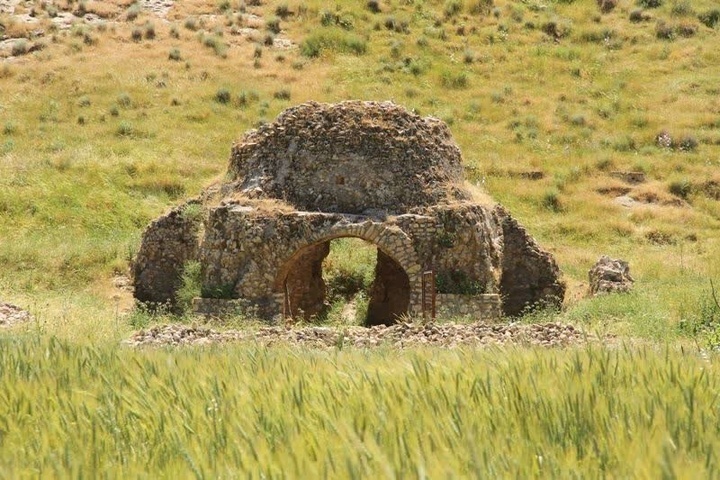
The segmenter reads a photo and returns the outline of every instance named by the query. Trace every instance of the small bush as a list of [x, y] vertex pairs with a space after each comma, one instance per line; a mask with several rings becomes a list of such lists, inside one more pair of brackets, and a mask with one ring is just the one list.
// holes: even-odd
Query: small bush
[[453, 17], [457, 15], [461, 12], [463, 8], [463, 4], [461, 0], [446, 0], [444, 7], [444, 12], [447, 17]]
[[134, 136], [135, 132], [134, 127], [129, 122], [123, 121], [119, 125], [116, 131], [116, 135], [122, 137], [130, 137]]
[[463, 59], [464, 63], [469, 64], [471, 64], [475, 61], [476, 55], [474, 51], [467, 49], [466, 49], [463, 54]]
[[281, 19], [285, 19], [291, 15], [292, 15], [292, 13], [287, 3], [283, 3], [278, 5], [275, 9], [275, 15], [281, 18]]
[[143, 30], [139, 27], [134, 27], [132, 30], [131, 35], [131, 39], [136, 42], [140, 42], [142, 40], [143, 36]]
[[17, 126], [14, 122], [10, 121], [9, 121], [4, 124], [3, 130], [3, 134], [7, 135], [11, 135], [17, 132]]
[[339, 30], [330, 30], [328, 31], [323, 31], [312, 34], [303, 41], [300, 46], [300, 51], [303, 56], [312, 58], [320, 56], [323, 51], [333, 51], [343, 53], [349, 53], [357, 55], [365, 54], [367, 50], [367, 44], [365, 40], [358, 36], [345, 33]]
[[698, 15], [699, 21], [709, 28], [715, 28], [720, 22], [720, 9], [714, 9], [702, 13]]
[[130, 108], [132, 105], [132, 100], [130, 96], [126, 93], [121, 93], [117, 98], [116, 100], [118, 105], [124, 108]]
[[182, 57], [181, 58], [181, 53], [179, 49], [177, 48], [171, 48], [169, 52], [168, 59], [176, 61], [180, 61]]
[[568, 21], [558, 20], [551, 20], [546, 22], [541, 26], [541, 30], [547, 35], [554, 38], [556, 41], [569, 35], [572, 29], [571, 25]]
[[668, 191], [672, 194], [683, 199], [687, 200], [689, 196], [692, 192], [692, 184], [686, 179], [671, 182], [668, 187]]
[[657, 8], [663, 5], [663, 0], [637, 0], [637, 5], [643, 8]]
[[371, 12], [376, 14], [381, 12], [380, 4], [379, 1], [375, 0], [368, 0], [366, 4], [366, 8]]
[[647, 14], [641, 9], [635, 9], [630, 12], [629, 17], [630, 22], [635, 23], [639, 23], [650, 20], [651, 16]]
[[218, 56], [222, 58], [227, 58], [227, 46], [222, 40], [222, 38], [216, 35], [210, 35], [208, 36], [203, 36], [202, 41], [203, 45], [209, 48], [213, 49], [214, 53]]
[[698, 29], [697, 25], [690, 23], [682, 23], [675, 28], [676, 34], [684, 38], [689, 38], [695, 35]]
[[668, 40], [673, 40], [675, 37], [675, 30], [672, 26], [661, 20], [657, 22], [655, 30], [656, 37], [659, 39]]
[[453, 294], [476, 295], [485, 293], [486, 287], [482, 282], [471, 278], [464, 272], [459, 270], [439, 271], [435, 278], [436, 288], [438, 293], [447, 294]]
[[548, 190], [543, 196], [541, 200], [541, 204], [543, 207], [556, 213], [562, 212], [564, 208], [560, 199], [559, 193], [555, 190]]
[[140, 6], [137, 4], [133, 4], [126, 12], [126, 20], [129, 21], [133, 21], [137, 19], [141, 12]]
[[280, 22], [280, 18], [276, 17], [273, 17], [269, 19], [265, 22], [266, 29], [275, 34], [279, 34], [281, 31]]
[[597, 3], [601, 13], [608, 13], [612, 11], [617, 5], [618, 0], [597, 0]]
[[226, 88], [220, 88], [216, 93], [214, 99], [219, 103], [223, 104], [227, 104], [230, 102], [231, 98], [231, 92]]
[[671, 11], [672, 14], [676, 16], [684, 16], [693, 15], [694, 12], [689, 2], [683, 0], [677, 2], [673, 4]]
[[409, 22], [405, 20], [399, 20], [394, 17], [387, 17], [384, 23], [385, 29], [393, 31], [397, 33], [405, 33], [405, 34], [409, 33]]
[[189, 30], [194, 31], [198, 30], [198, 22], [196, 18], [194, 17], [189, 17], [185, 19], [184, 23], [184, 27]]
[[170, 29], [169, 32], [170, 36], [173, 38], [178, 39], [180, 38], [180, 34], [179, 30], [177, 26], [173, 24]]
[[177, 306], [181, 312], [187, 312], [190, 310], [193, 298], [201, 296], [201, 264], [196, 261], [188, 261], [183, 267], [181, 278], [181, 285], [177, 292]]
[[147, 22], [144, 26], [144, 38], [148, 40], [152, 40], [156, 38], [156, 33], [154, 25], [152, 22]]
[[494, 0], [474, 0], [469, 3], [468, 9], [469, 13], [475, 15], [488, 15], [492, 12], [494, 5]]
[[467, 87], [469, 83], [468, 76], [466, 72], [462, 72], [456, 73], [449, 71], [444, 71], [441, 76], [441, 83], [444, 87], [452, 89], [462, 89]]
[[699, 144], [697, 139], [690, 135], [686, 135], [681, 138], [677, 143], [677, 147], [680, 151], [687, 152], [692, 152], [696, 151]]
[[281, 100], [290, 100], [291, 96], [291, 93], [289, 89], [284, 88], [275, 92], [273, 95], [274, 98]]
[[12, 43], [11, 54], [14, 56], [18, 56], [25, 55], [29, 50], [29, 45], [26, 39], [19, 39]]

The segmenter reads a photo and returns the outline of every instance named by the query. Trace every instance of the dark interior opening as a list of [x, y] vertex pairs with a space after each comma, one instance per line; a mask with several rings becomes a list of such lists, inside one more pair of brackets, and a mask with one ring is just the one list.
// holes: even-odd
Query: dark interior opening
[[370, 326], [396, 323], [408, 310], [410, 297], [410, 281], [404, 269], [391, 257], [370, 243], [354, 238], [340, 238], [305, 247], [294, 256], [287, 275], [284, 287], [286, 294], [286, 310], [291, 316], [311, 320], [359, 324]]

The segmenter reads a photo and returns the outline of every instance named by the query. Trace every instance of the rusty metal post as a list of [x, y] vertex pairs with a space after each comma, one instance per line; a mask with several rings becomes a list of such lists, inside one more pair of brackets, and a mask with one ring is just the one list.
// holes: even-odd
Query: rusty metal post
[[290, 294], [287, 279], [286, 277], [283, 284], [284, 297], [283, 306], [283, 319], [286, 320], [291, 317]]
[[430, 270], [422, 273], [422, 301], [421, 299], [422, 307], [423, 319], [426, 320], [429, 312], [430, 318], [433, 322], [436, 317], [436, 297], [435, 276], [434, 271]]

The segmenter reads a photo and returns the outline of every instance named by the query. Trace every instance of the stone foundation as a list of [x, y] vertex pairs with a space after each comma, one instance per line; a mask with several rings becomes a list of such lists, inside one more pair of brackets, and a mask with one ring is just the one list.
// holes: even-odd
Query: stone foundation
[[474, 321], [482, 321], [487, 322], [496, 321], [500, 319], [502, 315], [502, 307], [500, 295], [494, 294], [466, 295], [458, 294], [437, 294], [436, 299], [436, 317], [442, 319], [457, 318], [459, 317], [472, 319]]

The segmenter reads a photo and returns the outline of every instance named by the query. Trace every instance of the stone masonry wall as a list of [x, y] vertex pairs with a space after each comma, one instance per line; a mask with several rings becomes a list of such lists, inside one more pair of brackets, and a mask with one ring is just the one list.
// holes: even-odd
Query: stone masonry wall
[[443, 319], [448, 319], [461, 317], [470, 318], [476, 321], [480, 320], [485, 321], [497, 321], [502, 315], [502, 308], [500, 296], [496, 294], [470, 295], [452, 294], [438, 294], [436, 297], [436, 309], [437, 317]]
[[233, 179], [227, 190], [238, 190], [249, 196], [281, 199], [300, 210], [359, 214], [374, 210], [380, 210], [391, 213], [401, 213], [415, 206], [430, 206], [452, 199], [469, 199], [467, 193], [454, 186], [463, 182], [460, 152], [447, 126], [437, 119], [420, 117], [392, 103], [348, 101], [330, 105], [311, 102], [288, 109], [274, 121], [248, 133], [233, 148], [229, 171]]
[[142, 242], [133, 266], [134, 295], [137, 300], [148, 303], [174, 305], [176, 292], [180, 285], [183, 268], [186, 262], [197, 259], [202, 220], [196, 213], [198, 206], [196, 202], [191, 201], [172, 210], [168, 213], [152, 222], [143, 235]]
[[502, 298], [504, 315], [516, 316], [522, 313], [526, 308], [540, 304], [544, 306], [559, 308], [562, 304], [565, 291], [565, 285], [560, 278], [560, 271], [553, 257], [548, 253], [542, 250], [532, 237], [525, 230], [503, 207], [499, 205], [495, 207], [495, 212], [502, 224], [503, 229], [504, 247], [500, 291]]

